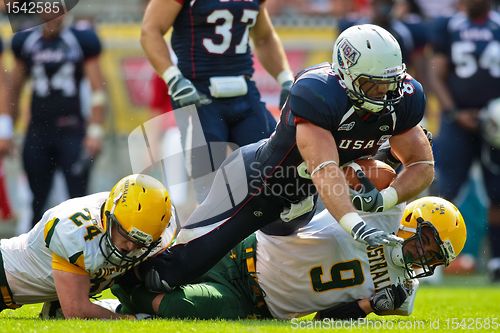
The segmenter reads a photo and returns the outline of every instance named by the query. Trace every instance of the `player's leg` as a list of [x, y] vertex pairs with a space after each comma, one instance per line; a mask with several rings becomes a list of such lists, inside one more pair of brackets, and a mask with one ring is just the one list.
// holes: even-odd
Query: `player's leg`
[[489, 223], [488, 230], [491, 258], [488, 264], [488, 268], [492, 281], [496, 282], [500, 282], [500, 150], [486, 145], [484, 148], [482, 156], [482, 167], [485, 186], [490, 200], [490, 204], [488, 218]]
[[230, 140], [241, 146], [256, 142], [262, 139], [269, 138], [276, 126], [276, 121], [270, 112], [266, 109], [265, 105], [260, 99], [260, 95], [253, 81], [250, 81], [248, 85], [248, 94], [245, 96], [240, 98], [236, 109], [230, 110], [230, 119], [227, 120], [231, 122], [230, 136]]
[[85, 155], [83, 143], [83, 133], [76, 132], [66, 133], [63, 138], [57, 144], [57, 163], [60, 167], [64, 175], [69, 195], [71, 198], [83, 196], [87, 194], [87, 188], [92, 162], [89, 157]]
[[48, 135], [47, 131], [35, 130], [29, 129], [26, 135], [22, 155], [23, 165], [28, 181], [33, 196], [32, 201], [32, 225], [35, 225], [43, 215], [50, 191], [56, 166], [55, 156], [52, 147], [53, 138]]
[[470, 168], [474, 160], [479, 157], [479, 147], [480, 141], [477, 135], [472, 134], [459, 126], [459, 125], [443, 116], [441, 124], [439, 136], [434, 141], [433, 147], [436, 164], [436, 180], [435, 187], [433, 191], [438, 195], [453, 201], [468, 178]]

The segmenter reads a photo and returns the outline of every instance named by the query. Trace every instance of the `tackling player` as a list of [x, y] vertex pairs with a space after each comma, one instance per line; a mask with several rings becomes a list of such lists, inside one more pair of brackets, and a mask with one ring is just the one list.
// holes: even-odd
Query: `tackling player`
[[[281, 118], [276, 130], [269, 139], [243, 147], [226, 159], [216, 175], [212, 189], [205, 200], [192, 214], [180, 232], [177, 245], [170, 248], [165, 256], [147, 262], [141, 269], [145, 275], [159, 275], [158, 284], [148, 286], [153, 290], [165, 290], [188, 282], [206, 272], [235, 245], [253, 232], [277, 221], [288, 227], [304, 226], [314, 215], [316, 198], [318, 193], [329, 212], [348, 234], [363, 244], [374, 246], [399, 242], [398, 238], [386, 232], [366, 224], [356, 210], [371, 211], [384, 211], [417, 195], [431, 183], [434, 173], [432, 152], [428, 139], [418, 124], [423, 117], [425, 106], [425, 96], [420, 84], [406, 73], [399, 45], [393, 36], [382, 28], [372, 25], [353, 26], [340, 34], [334, 47], [332, 64], [326, 63], [305, 70], [297, 77], [287, 101], [282, 109]], [[345, 178], [339, 166], [364, 156], [373, 156], [385, 141], [390, 141], [391, 151], [405, 167], [390, 186], [380, 192], [374, 189], [350, 197]]]
[[0, 310], [17, 308], [25, 304], [59, 301], [65, 318], [118, 318], [123, 317], [90, 302], [89, 297], [97, 294], [111, 285], [114, 279], [123, 274], [150, 256], [170, 245], [176, 235], [177, 227], [168, 192], [160, 182], [149, 176], [137, 174], [122, 178], [110, 192], [103, 192], [83, 197], [68, 200], [46, 211], [40, 221], [29, 232], [13, 238], [0, 240], [0, 287], [2, 291], [0, 298]]
[[[389, 233], [394, 232], [405, 240], [401, 246], [367, 246], [352, 240], [326, 210], [314, 217], [310, 223], [289, 236], [272, 236], [259, 231], [242, 242], [223, 258], [217, 265], [195, 282], [175, 289], [171, 293], [159, 294], [149, 293], [142, 287], [127, 290], [115, 285], [112, 290], [124, 304], [120, 312], [145, 312], [165, 318], [230, 319], [251, 317], [289, 319], [317, 312], [316, 318], [353, 319], [365, 317], [369, 313], [374, 312], [379, 315], [410, 315], [413, 309], [419, 277], [432, 275], [437, 266], [450, 264], [463, 248], [466, 238], [466, 228], [462, 216], [456, 207], [446, 200], [435, 197], [424, 197], [409, 204], [403, 212], [403, 206], [399, 205], [385, 212], [363, 214], [363, 218], [369, 223]], [[118, 303], [107, 300], [108, 306]]]

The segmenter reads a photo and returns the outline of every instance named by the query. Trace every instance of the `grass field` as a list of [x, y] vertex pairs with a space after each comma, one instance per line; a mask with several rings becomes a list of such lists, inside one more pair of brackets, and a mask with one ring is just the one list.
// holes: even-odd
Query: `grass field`
[[[0, 313], [0, 332], [5, 333], [51, 332], [58, 333], [81, 332], [86, 333], [117, 332], [156, 332], [160, 333], [181, 332], [247, 332], [251, 333], [260, 332], [287, 332], [301, 330], [309, 332], [323, 332], [327, 331], [344, 332], [478, 332], [500, 332], [500, 285], [492, 286], [486, 286], [482, 283], [468, 283], [467, 278], [451, 281], [452, 286], [424, 286], [419, 290], [414, 313], [409, 317], [378, 317], [374, 315], [369, 316], [366, 321], [355, 322], [349, 327], [349, 322], [334, 322], [330, 321], [314, 322], [306, 318], [292, 321], [279, 321], [275, 320], [265, 321], [250, 320], [232, 321], [195, 321], [167, 320], [123, 321], [73, 320], [56, 320], [44, 321], [37, 319], [41, 305], [24, 306], [17, 310], [5, 310]], [[105, 293], [103, 297], [108, 298], [109, 294]]]

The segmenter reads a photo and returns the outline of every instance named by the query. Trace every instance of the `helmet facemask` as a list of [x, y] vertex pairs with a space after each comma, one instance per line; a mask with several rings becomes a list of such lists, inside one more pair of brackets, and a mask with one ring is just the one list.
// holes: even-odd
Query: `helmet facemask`
[[[403, 83], [405, 76], [405, 66], [404, 64], [398, 75], [387, 77], [362, 74], [357, 76], [352, 82], [352, 89], [348, 89], [348, 94], [353, 103], [356, 108], [376, 113], [386, 109], [399, 103], [403, 96]], [[380, 90], [387, 92], [381, 96], [376, 96], [376, 93], [380, 85], [387, 86]]]
[[[405, 268], [410, 279], [411, 278], [419, 278], [429, 276], [433, 274], [436, 267], [440, 265], [444, 265], [446, 266], [454, 259], [454, 255], [449, 250], [448, 246], [442, 241], [436, 228], [429, 222], [418, 216], [417, 221], [417, 226], [415, 234], [411, 237], [405, 240], [402, 246], [403, 259]], [[429, 251], [428, 248], [433, 241], [436, 245], [435, 248], [440, 249], [437, 251]], [[417, 256], [413, 257], [412, 252], [416, 252]], [[418, 273], [415, 272], [415, 268], [419, 269]], [[412, 251], [410, 247], [414, 247], [414, 250]]]
[[[142, 261], [157, 247], [161, 240], [161, 238], [153, 242], [151, 236], [147, 237], [144, 237], [144, 233], [134, 227], [131, 232], [127, 232], [122, 226], [114, 214], [116, 206], [122, 195], [121, 192], [113, 201], [113, 205], [110, 212], [109, 210], [104, 212], [106, 220], [106, 233], [101, 239], [99, 244], [101, 252], [106, 260], [108, 262], [119, 269], [130, 269], [136, 264]], [[119, 235], [128, 241], [133, 242], [137, 248], [129, 252], [123, 252], [115, 245], [112, 238], [113, 230], [116, 230]]]

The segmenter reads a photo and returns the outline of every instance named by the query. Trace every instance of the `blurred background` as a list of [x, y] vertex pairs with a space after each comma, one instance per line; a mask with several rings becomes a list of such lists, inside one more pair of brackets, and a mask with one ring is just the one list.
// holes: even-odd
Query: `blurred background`
[[[428, 26], [439, 16], [453, 15], [462, 9], [458, 0], [268, 0], [266, 5], [278, 34], [284, 45], [289, 63], [295, 74], [305, 67], [323, 62], [331, 62], [331, 52], [336, 37], [340, 31], [359, 22], [391, 25], [399, 32], [404, 56], [410, 73], [422, 83], [428, 96], [428, 108], [426, 112], [425, 126], [433, 132], [435, 137], [439, 137], [440, 108], [427, 74], [433, 70], [430, 60], [432, 56]], [[145, 57], [139, 42], [141, 19], [147, 0], [119, 0], [115, 1], [81, 0], [69, 15], [70, 24], [96, 30], [103, 47], [100, 63], [104, 76], [104, 86], [108, 97], [106, 105], [105, 140], [104, 147], [92, 170], [88, 192], [108, 191], [117, 180], [132, 172], [127, 144], [130, 131], [159, 113], [154, 104], [154, 72]], [[455, 203], [460, 206], [468, 226], [468, 240], [461, 261], [456, 267], [448, 270], [448, 274], [484, 274], [489, 256], [486, 233], [488, 200], [483, 187], [480, 169], [475, 165], [470, 174], [470, 179], [460, 192]], [[12, 155], [4, 159], [2, 176], [6, 182], [7, 198], [12, 208], [12, 217], [0, 219], [0, 239], [26, 232], [30, 227], [30, 205], [31, 195], [20, 160], [20, 149], [27, 122], [29, 102], [29, 89], [25, 87], [21, 104], [21, 116], [16, 125], [15, 135], [16, 147]], [[280, 87], [256, 60], [254, 79], [268, 108], [277, 116]], [[13, 34], [7, 17], [3, 15], [0, 20], [0, 33], [4, 46], [3, 61], [8, 74], [14, 63], [9, 44]], [[59, 176], [51, 188], [50, 207], [67, 198], [63, 177]], [[83, 110], [89, 110], [88, 98], [82, 97]], [[83, 95], [88, 97], [88, 82], [81, 87]]]

